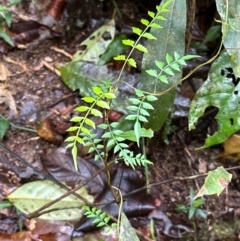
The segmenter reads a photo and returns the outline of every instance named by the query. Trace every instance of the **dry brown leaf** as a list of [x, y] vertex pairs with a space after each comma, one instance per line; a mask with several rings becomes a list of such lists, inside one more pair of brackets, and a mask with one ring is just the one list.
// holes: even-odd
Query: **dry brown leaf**
[[9, 71], [8, 70], [5, 66], [4, 64], [0, 63], [0, 81], [7, 81], [7, 80], [10, 75]]
[[240, 160], [240, 135], [235, 134], [230, 137], [230, 138], [225, 141], [223, 145], [224, 149], [224, 151], [219, 157], [222, 159], [224, 159], [223, 161], [224, 163], [225, 159], [229, 158], [232, 160], [236, 161], [235, 162]]
[[10, 109], [11, 110], [13, 111], [14, 115], [17, 115], [18, 113], [15, 101], [10, 91], [6, 89], [6, 85], [4, 86], [0, 86], [0, 104], [4, 104], [3, 103], [7, 104], [7, 105]]
[[22, 73], [28, 70], [26, 63], [22, 62], [24, 63], [20, 62], [17, 62], [11, 59], [11, 58], [4, 55], [4, 59], [9, 63], [10, 63], [20, 66], [22, 69], [23, 70], [15, 74], [11, 74], [10, 76], [14, 76]]

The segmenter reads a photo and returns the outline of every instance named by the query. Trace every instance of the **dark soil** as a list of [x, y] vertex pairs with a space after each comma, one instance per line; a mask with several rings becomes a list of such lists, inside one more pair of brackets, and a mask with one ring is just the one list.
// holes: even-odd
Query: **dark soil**
[[[15, 116], [5, 103], [0, 106], [1, 114], [10, 120], [12, 124], [36, 130], [41, 121], [47, 118], [54, 120], [61, 117], [61, 111], [80, 102], [78, 94], [74, 93], [63, 84], [61, 77], [44, 64], [46, 62], [51, 66], [69, 61], [68, 57], [52, 48], [56, 47], [70, 53], [74, 53], [79, 42], [86, 37], [94, 28], [90, 27], [94, 19], [100, 24], [103, 19], [110, 18], [113, 8], [112, 4], [95, 0], [86, 5], [85, 1], [67, 1], [57, 31], [62, 31], [60, 36], [37, 41], [33, 44], [29, 43], [25, 49], [14, 48], [6, 52], [6, 56], [15, 62], [8, 62], [1, 53], [2, 63], [6, 66], [10, 73], [7, 83], [7, 88], [13, 96], [18, 112]], [[238, 171], [233, 171], [233, 180], [226, 190], [218, 197], [214, 195], [205, 197], [206, 201], [201, 207], [207, 214], [207, 219], [197, 218], [188, 220], [188, 214], [176, 211], [177, 205], [184, 204], [189, 205], [189, 192], [191, 187], [197, 192], [204, 182], [204, 177], [191, 180], [180, 180], [154, 186], [150, 192], [159, 200], [162, 212], [170, 219], [173, 224], [178, 224], [186, 227], [183, 240], [240, 240], [239, 220], [240, 210], [239, 198], [240, 194]], [[206, 127], [189, 132], [187, 125], [187, 117], [179, 117], [172, 122], [177, 128], [168, 135], [168, 145], [162, 139], [162, 130], [154, 136], [147, 147], [149, 157], [155, 165], [149, 167], [150, 184], [166, 181], [178, 177], [185, 177], [205, 173], [221, 165], [228, 167], [233, 166], [218, 157], [223, 151], [221, 146], [200, 150], [195, 150], [204, 144], [204, 139], [218, 127], [213, 119]], [[51, 143], [38, 136], [36, 132], [25, 131], [12, 126], [1, 143], [15, 153], [40, 170], [44, 170], [41, 161], [42, 154], [50, 153], [60, 146], [63, 142], [57, 144]], [[132, 25], [136, 26], [143, 15], [150, 9], [154, 9], [155, 3], [147, 4], [136, 1], [120, 1], [119, 6], [127, 23], [125, 27], [129, 30]], [[189, 79], [181, 88], [181, 92], [189, 97], [193, 96], [194, 92]], [[164, 234], [161, 230], [157, 230], [156, 240], [175, 240], [174, 236]], [[5, 155], [10, 161], [18, 166], [23, 164], [1, 149], [1, 155]], [[29, 10], [28, 2], [25, 7], [15, 9], [26, 16], [26, 10]], [[18, 183], [18, 179], [14, 179], [13, 185], [23, 185]], [[83, 25], [78, 27], [76, 17], [80, 16], [78, 20]], [[67, 118], [72, 115], [71, 110]], [[156, 225], [161, 228], [161, 223]], [[28, 17], [32, 14], [27, 12]], [[201, 121], [205, 121], [204, 117]]]

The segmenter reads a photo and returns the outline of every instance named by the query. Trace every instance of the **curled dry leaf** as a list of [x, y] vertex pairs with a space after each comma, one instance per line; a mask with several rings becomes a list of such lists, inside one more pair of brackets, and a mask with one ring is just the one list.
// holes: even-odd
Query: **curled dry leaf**
[[5, 86], [0, 86], [0, 104], [1, 104], [5, 103], [10, 109], [10, 110], [14, 113], [12, 114], [16, 116], [18, 112], [17, 109], [16, 104], [11, 92], [5, 88], [8, 88]]
[[63, 140], [63, 137], [58, 133], [54, 130], [54, 126], [52, 122], [49, 118], [47, 118], [43, 120], [37, 128], [37, 132], [40, 137], [47, 141], [57, 145], [61, 144]]

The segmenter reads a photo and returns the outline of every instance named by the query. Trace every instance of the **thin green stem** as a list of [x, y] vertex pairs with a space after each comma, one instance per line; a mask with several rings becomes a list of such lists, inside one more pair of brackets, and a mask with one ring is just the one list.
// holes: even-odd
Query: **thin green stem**
[[0, 113], [0, 118], [4, 119], [5, 121], [9, 121], [10, 125], [14, 128], [21, 130], [30, 132], [37, 133], [37, 130], [30, 128], [20, 126], [16, 125], [11, 122], [6, 118], [2, 115]]
[[151, 25], [162, 12], [163, 11], [158, 11], [156, 15], [150, 22], [146, 28], [145, 28], [139, 36], [138, 38], [135, 42], [132, 48], [124, 62], [124, 63], [120, 72], [118, 78], [116, 82], [116, 86], [118, 82], [119, 82], [128, 61], [136, 47], [140, 40], [150, 27]]

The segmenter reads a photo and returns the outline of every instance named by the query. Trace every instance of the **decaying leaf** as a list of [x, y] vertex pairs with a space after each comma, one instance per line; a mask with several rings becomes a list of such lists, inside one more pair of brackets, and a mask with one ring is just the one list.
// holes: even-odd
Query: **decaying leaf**
[[81, 43], [82, 48], [84, 48], [84, 50], [80, 50], [76, 52], [72, 59], [75, 61], [87, 61], [94, 62], [96, 65], [99, 60], [100, 56], [105, 52], [109, 44], [110, 44], [114, 37], [115, 33], [115, 22], [113, 18], [111, 21], [104, 25], [92, 34], [85, 40]]
[[213, 171], [209, 171], [208, 175], [205, 180], [203, 185], [197, 194], [194, 198], [195, 199], [204, 195], [211, 195], [216, 194], [219, 196], [220, 194], [226, 187], [231, 180], [232, 176], [232, 174], [228, 173], [222, 166], [220, 167], [219, 167]]
[[[48, 180], [41, 180], [27, 183], [18, 188], [7, 197], [10, 202], [22, 212], [26, 214], [32, 213], [46, 204], [61, 196], [67, 192], [59, 186]], [[72, 220], [80, 218], [82, 216], [82, 212], [81, 208], [84, 202], [73, 195], [69, 195], [56, 203], [52, 205], [48, 208], [46, 210], [54, 208], [58, 210], [47, 213], [40, 216], [41, 219], [54, 220]], [[89, 201], [90, 203], [93, 202], [93, 196], [88, 194], [86, 188], [83, 187], [76, 192]]]
[[0, 81], [7, 81], [8, 78], [10, 74], [8, 70], [5, 66], [4, 64], [0, 63]]
[[17, 115], [18, 111], [17, 110], [16, 104], [11, 92], [8, 90], [7, 90], [6, 86], [0, 86], [0, 104], [4, 104], [3, 103], [7, 104], [7, 105], [10, 109], [11, 110], [12, 110], [14, 115]]

